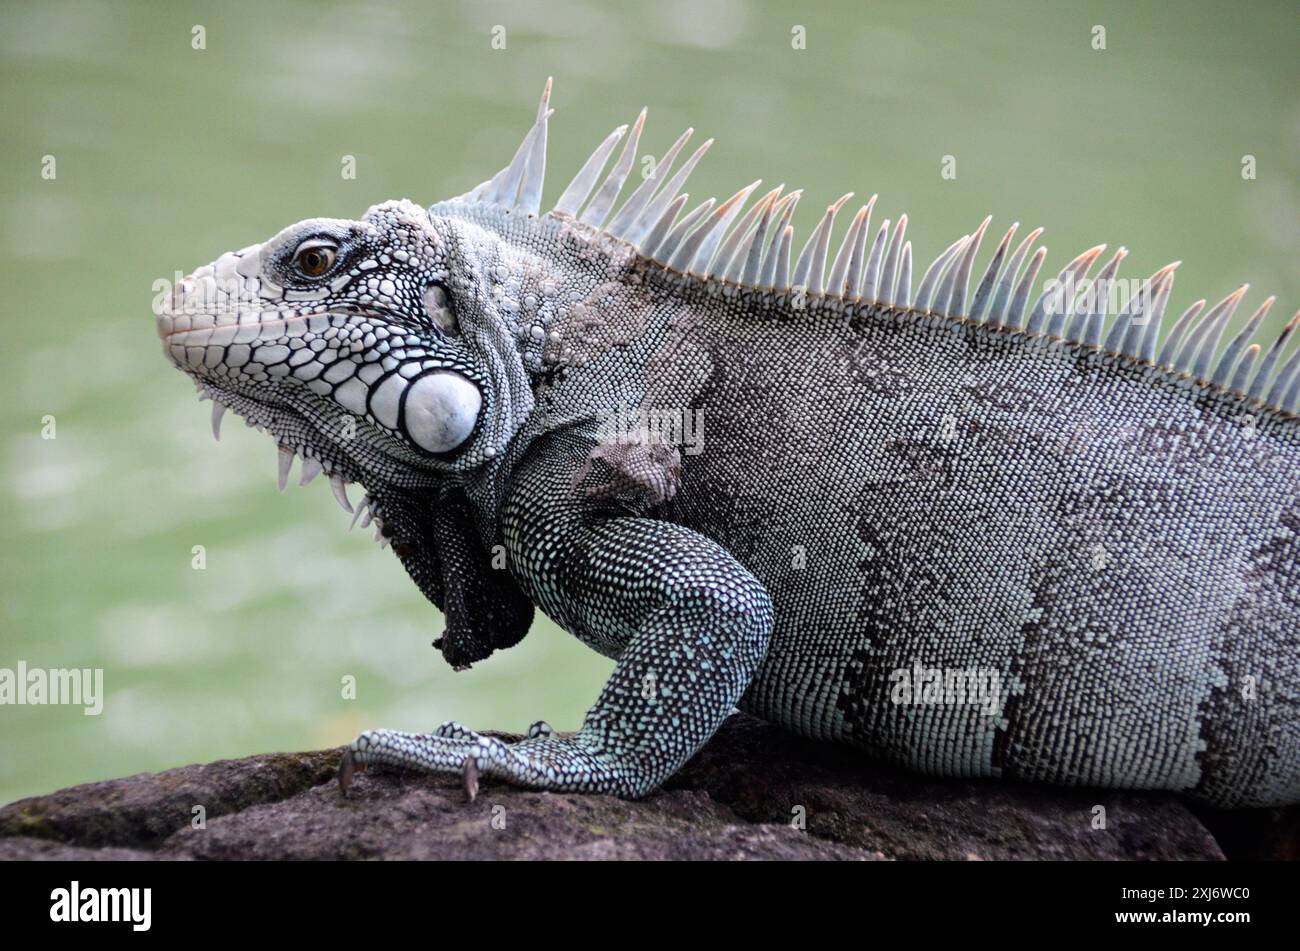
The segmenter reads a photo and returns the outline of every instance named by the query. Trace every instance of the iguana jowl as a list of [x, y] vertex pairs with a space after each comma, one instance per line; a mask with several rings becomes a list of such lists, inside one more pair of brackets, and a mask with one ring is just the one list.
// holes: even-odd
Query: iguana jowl
[[[681, 189], [709, 142], [672, 173], [688, 130], [616, 211], [646, 115], [605, 139], [549, 212], [540, 215], [550, 83], [536, 121], [508, 168], [465, 195], [424, 209], [404, 200], [375, 205], [360, 220], [310, 219], [193, 272], [161, 306], [158, 322], [166, 353], [214, 402], [214, 428], [227, 406], [277, 440], [282, 486], [300, 455], [303, 484], [324, 470], [345, 509], [347, 482], [365, 486], [357, 516], [376, 523], [419, 587], [447, 616], [441, 651], [458, 668], [522, 639], [537, 607], [618, 665], [577, 735], [562, 738], [540, 723], [514, 745], [448, 723], [430, 735], [374, 730], [352, 743], [350, 761], [492, 775], [532, 787], [645, 795], [677, 770], [737, 706], [806, 736], [840, 741], [930, 773], [1178, 791], [1225, 806], [1300, 802], [1300, 352], [1282, 360], [1294, 319], [1276, 340], [1252, 343], [1272, 298], [1219, 350], [1244, 288], [1207, 310], [1197, 301], [1161, 341], [1160, 326], [1175, 276], [1172, 264], [1142, 283], [1122, 307], [1107, 306], [1123, 248], [1086, 281], [1103, 248], [1090, 248], [1037, 290], [1045, 250], [1009, 229], [981, 274], [973, 267], [986, 223], [945, 250], [913, 285], [906, 216], [871, 231], [872, 198], [855, 216], [832, 259], [831, 225], [849, 195], [832, 205], [796, 258], [789, 221], [800, 193], [773, 189], [745, 208], [757, 184], [688, 211]], [[998, 709], [963, 701], [959, 673], [993, 672]], [[664, 417], [700, 421], [703, 446], [686, 447]], [[897, 689], [916, 670], [916, 693]]]

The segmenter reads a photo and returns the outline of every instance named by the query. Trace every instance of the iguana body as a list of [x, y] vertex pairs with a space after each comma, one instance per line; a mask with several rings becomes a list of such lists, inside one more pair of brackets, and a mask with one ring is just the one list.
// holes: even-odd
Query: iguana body
[[[1241, 291], [1201, 316], [1201, 301], [1156, 349], [1174, 268], [1161, 269], [1111, 319], [1102, 295], [1074, 294], [1102, 249], [1087, 251], [1060, 272], [1066, 291], [1034, 287], [1044, 252], [1008, 233], [980, 278], [973, 263], [985, 226], [952, 245], [913, 287], [905, 218], [872, 234], [868, 202], [832, 257], [828, 240], [838, 201], [796, 258], [788, 221], [797, 197], [771, 192], [743, 211], [753, 187], [687, 214], [680, 187], [708, 143], [668, 178], [685, 135], [616, 213], [612, 208], [633, 163], [644, 112], [606, 179], [599, 175], [626, 129], [609, 136], [549, 213], [539, 216], [549, 85], [537, 121], [508, 169], [467, 195], [423, 210], [405, 201], [376, 206], [359, 222], [313, 219], [194, 273], [164, 305], [158, 321], [168, 354], [216, 401], [270, 431], [282, 448], [282, 480], [295, 454], [304, 456], [304, 481], [324, 467], [345, 502], [344, 482], [363, 482], [366, 507], [419, 586], [447, 615], [442, 653], [460, 667], [520, 640], [537, 607], [618, 665], [578, 735], [560, 738], [542, 723], [513, 745], [447, 723], [432, 736], [373, 730], [352, 743], [350, 761], [481, 772], [539, 788], [644, 795], [677, 770], [737, 706], [806, 736], [839, 741], [934, 774], [1180, 791], [1225, 806], [1300, 802], [1300, 358], [1281, 359], [1286, 338], [1250, 345], [1269, 301], [1215, 359]], [[992, 705], [937, 687], [929, 672], [993, 684]], [[1122, 250], [1098, 274], [1099, 288], [1115, 277]]]

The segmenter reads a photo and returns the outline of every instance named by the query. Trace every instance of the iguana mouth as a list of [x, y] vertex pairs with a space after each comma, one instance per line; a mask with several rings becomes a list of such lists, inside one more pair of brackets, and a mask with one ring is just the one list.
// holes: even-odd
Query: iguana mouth
[[[206, 332], [210, 334], [214, 327], [204, 327], [198, 328], [192, 327], [178, 328], [174, 326], [166, 330], [159, 326], [159, 337], [165, 342], [182, 335], [202, 333]], [[260, 328], [286, 327], [292, 320], [298, 319], [299, 315], [295, 313], [293, 316], [269, 319], [258, 319], [255, 324]], [[239, 326], [238, 312], [234, 312], [237, 320], [232, 323], [218, 326]], [[334, 316], [347, 316], [340, 314], [336, 315], [332, 312], [322, 312], [323, 315]]]
[[[260, 327], [285, 327], [293, 320], [314, 317], [336, 317], [345, 319], [358, 318], [382, 322], [395, 330], [411, 331], [409, 318], [405, 315], [389, 309], [372, 305], [360, 305], [342, 306], [336, 304], [322, 309], [314, 309], [309, 306], [301, 308], [284, 308], [293, 312], [282, 317], [266, 319], [259, 317], [256, 323]], [[167, 306], [159, 316], [158, 331], [160, 339], [165, 341], [179, 334], [215, 329], [218, 326], [237, 326], [240, 308], [224, 311], [237, 317], [235, 323], [219, 324], [206, 328], [178, 328], [173, 325], [177, 317], [198, 315], [215, 316], [222, 311], [197, 311], [189, 315], [183, 310], [177, 311]], [[162, 317], [172, 320], [173, 326], [164, 328]], [[182, 278], [182, 285], [193, 280], [193, 275]], [[246, 308], [244, 312], [253, 312], [252, 307]], [[185, 307], [185, 298], [182, 298], [181, 308]], [[266, 310], [279, 309], [269, 305]]]

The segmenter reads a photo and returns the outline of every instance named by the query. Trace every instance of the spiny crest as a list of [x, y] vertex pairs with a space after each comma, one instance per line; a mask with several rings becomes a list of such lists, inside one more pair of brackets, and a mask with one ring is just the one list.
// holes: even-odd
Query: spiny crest
[[[633, 167], [646, 116], [644, 108], [632, 125], [615, 128], [584, 163], [549, 214], [572, 218], [633, 245], [644, 258], [681, 273], [779, 293], [797, 291], [967, 321], [1028, 335], [1059, 339], [1139, 360], [1290, 413], [1300, 413], [1300, 347], [1283, 362], [1283, 353], [1300, 320], [1298, 312], [1266, 349], [1252, 341], [1275, 299], [1268, 297], [1220, 353], [1221, 339], [1249, 285], [1243, 285], [1201, 316], [1206, 300], [1197, 301], [1177, 320], [1157, 352], [1162, 323], [1179, 262], [1168, 264], [1140, 283], [1119, 307], [1112, 306], [1126, 249], [1119, 248], [1091, 281], [1087, 277], [1107, 246], [1092, 247], [1067, 263], [1030, 304], [1047, 248], [1031, 250], [1044, 229], [1036, 227], [1008, 254], [1020, 224], [1011, 224], [969, 295], [977, 254], [991, 217], [948, 246], [925, 270], [913, 295], [911, 242], [905, 239], [908, 217], [900, 214], [892, 230], [887, 218], [871, 238], [875, 194], [855, 213], [834, 257], [829, 258], [835, 218], [852, 196], [849, 192], [830, 204], [791, 266], [794, 230], [790, 220], [802, 193], [779, 186], [761, 195], [746, 212], [744, 206], [761, 182], [750, 183], [720, 204], [712, 197], [688, 211], [683, 185], [714, 140], [701, 144], [670, 179], [674, 163], [694, 132], [687, 128], [618, 210], [613, 210]], [[551, 81], [547, 79], [534, 124], [506, 168], [468, 193], [434, 207], [481, 202], [539, 215], [545, 167]], [[602, 182], [601, 173], [625, 135], [622, 152]]]

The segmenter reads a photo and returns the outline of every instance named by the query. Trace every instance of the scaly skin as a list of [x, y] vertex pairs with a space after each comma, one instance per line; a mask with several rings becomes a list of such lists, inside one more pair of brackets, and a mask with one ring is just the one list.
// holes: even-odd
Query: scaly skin
[[[345, 770], [376, 763], [493, 776], [535, 788], [645, 795], [682, 766], [737, 705], [802, 735], [843, 742], [936, 775], [1013, 777], [1061, 784], [1177, 790], [1221, 806], [1300, 802], [1300, 426], [1285, 408], [1153, 363], [1154, 333], [1126, 355], [1043, 331], [967, 319], [963, 280], [937, 287], [950, 312], [879, 301], [683, 274], [599, 225], [482, 200], [487, 191], [425, 210], [403, 200], [374, 207], [356, 223], [314, 218], [193, 274], [160, 309], [165, 352], [215, 400], [267, 429], [281, 446], [366, 489], [368, 510], [419, 587], [448, 616], [441, 652], [459, 668], [521, 639], [536, 607], [618, 665], [576, 736], [560, 737], [542, 723], [514, 745], [448, 723], [431, 735], [378, 730], [356, 738]], [[997, 672], [996, 706], [893, 703], [895, 675], [912, 666]], [[703, 452], [654, 434], [616, 441], [603, 428], [613, 414], [701, 412]], [[855, 260], [831, 269], [855, 288]], [[1166, 295], [1173, 279], [1161, 271], [1150, 285]]]

